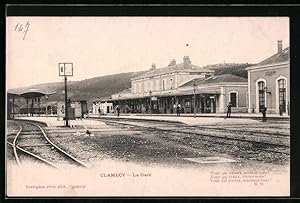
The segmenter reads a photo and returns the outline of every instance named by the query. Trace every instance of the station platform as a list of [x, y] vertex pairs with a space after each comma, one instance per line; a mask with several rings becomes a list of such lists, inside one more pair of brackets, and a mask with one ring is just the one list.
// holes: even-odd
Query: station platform
[[[176, 114], [153, 114], [131, 113], [126, 114], [122, 113], [120, 113], [120, 116], [127, 116], [140, 117], [138, 116], [145, 117], [177, 117]], [[243, 118], [256, 119], [260, 119], [262, 118], [262, 114], [260, 113], [231, 113], [231, 118]], [[196, 114], [196, 117], [205, 117], [220, 118], [224, 118], [226, 117], [226, 113], [200, 113]], [[267, 118], [274, 119], [290, 120], [290, 116], [287, 115], [289, 114], [284, 114], [281, 116], [278, 114], [267, 114]], [[192, 113], [188, 114], [184, 113], [186, 114], [180, 114], [180, 117], [194, 117], [194, 114]], [[89, 117], [99, 117], [99, 114], [89, 114]], [[109, 114], [107, 115], [102, 115], [105, 116], [117, 116], [113, 114]]]
[[[118, 117], [115, 115], [101, 115], [101, 116], [94, 114], [89, 115], [90, 118], [103, 118], [107, 119], [111, 118], [116, 119], [133, 119], [146, 120], [175, 122], [180, 123], [184, 123], [190, 125], [206, 125], [229, 124], [242, 124], [257, 123], [261, 122], [262, 118], [261, 114], [237, 113], [232, 113], [230, 118], [226, 118], [226, 114], [196, 114], [196, 117], [194, 117], [194, 114], [183, 114], [179, 117], [176, 116], [176, 114], [122, 114]], [[281, 116], [275, 114], [266, 115], [268, 120], [282, 120], [289, 121], [290, 117], [286, 115]]]
[[[179, 117], [174, 114], [123, 114], [121, 113], [119, 118], [141, 119], [152, 120], [170, 121], [188, 123], [186, 124], [202, 123], [206, 121], [210, 123], [215, 121], [229, 122], [236, 123], [242, 122], [246, 120], [252, 120], [261, 121], [262, 119], [262, 114], [258, 113], [231, 113], [231, 117], [227, 119], [226, 118], [226, 113], [216, 113], [210, 114], [208, 113], [204, 114], [204, 113], [193, 115], [195, 114], [181, 114]], [[267, 114], [267, 119], [270, 120], [280, 120], [289, 121], [290, 119], [290, 115], [289, 117], [286, 113], [281, 116], [278, 114]], [[111, 115], [101, 115], [100, 117], [107, 118], [112, 117], [116, 118], [117, 116], [113, 114], [109, 114]], [[89, 117], [92, 118], [99, 117], [99, 115], [100, 114], [90, 114]]]
[[[242, 124], [257, 123], [261, 122], [259, 120], [255, 120], [247, 118], [231, 119], [232, 118], [226, 119], [218, 117], [195, 117], [197, 118], [192, 117], [184, 116], [186, 117], [166, 116], [146, 116], [138, 115], [140, 116], [130, 115], [120, 115], [119, 117], [115, 116], [107, 115], [105, 116], [100, 116], [100, 118], [111, 119], [126, 119], [139, 120], [158, 121], [162, 121], [178, 123], [183, 123], [189, 125], [196, 125], [194, 126], [201, 125], [208, 125], [229, 124]], [[98, 116], [92, 115], [88, 116], [91, 118], [99, 118], [99, 114]]]
[[[26, 117], [17, 117], [16, 119], [32, 121], [34, 121], [42, 123], [49, 127], [61, 127], [65, 126], [65, 121], [63, 120], [58, 120], [57, 117], [50, 117], [40, 116], [28, 117], [24, 116]], [[69, 122], [70, 126], [74, 127], [93, 128], [107, 128], [107, 125], [103, 122], [97, 120], [85, 119], [79, 119], [77, 120], [70, 120]]]

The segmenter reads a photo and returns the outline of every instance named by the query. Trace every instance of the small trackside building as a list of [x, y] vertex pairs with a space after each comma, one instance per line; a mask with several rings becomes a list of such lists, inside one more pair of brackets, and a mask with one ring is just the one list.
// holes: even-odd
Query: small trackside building
[[249, 93], [248, 102], [248, 112], [251, 113], [252, 112], [259, 113], [264, 106], [267, 107], [267, 113], [278, 113], [289, 114], [290, 102], [290, 60], [289, 47], [282, 50], [282, 41], [278, 41], [278, 49], [277, 53], [268, 58], [254, 66], [246, 68], [248, 72], [248, 95]]

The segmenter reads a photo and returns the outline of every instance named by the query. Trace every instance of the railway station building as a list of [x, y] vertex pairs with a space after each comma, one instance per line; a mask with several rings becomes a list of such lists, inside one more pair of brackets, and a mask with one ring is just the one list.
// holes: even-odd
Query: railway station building
[[289, 114], [290, 102], [290, 64], [289, 47], [282, 49], [282, 41], [277, 41], [277, 53], [273, 55], [254, 66], [246, 68], [248, 72], [248, 90], [249, 94], [248, 101], [249, 113], [253, 112], [260, 113], [263, 107], [267, 107], [267, 112], [272, 113]]
[[149, 71], [131, 80], [131, 88], [125, 90], [116, 94], [111, 95], [110, 101], [114, 106], [119, 105], [122, 113], [155, 113], [168, 114], [175, 113], [177, 105], [180, 104], [181, 109], [181, 113], [222, 113], [226, 112], [226, 107], [229, 102], [232, 102], [232, 112], [247, 112], [248, 107], [247, 104], [247, 79], [245, 78], [229, 74], [221, 75], [214, 75], [214, 70], [203, 68], [192, 64], [189, 57], [185, 56], [182, 63], [177, 64], [174, 58], [167, 67], [158, 68], [153, 64]]

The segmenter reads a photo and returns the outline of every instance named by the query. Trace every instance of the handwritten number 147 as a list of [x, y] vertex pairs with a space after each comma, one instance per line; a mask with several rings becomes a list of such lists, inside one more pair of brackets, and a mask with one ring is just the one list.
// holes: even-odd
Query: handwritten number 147
[[29, 27], [30, 25], [28, 21], [24, 27], [24, 25], [19, 23], [15, 25], [15, 29], [13, 29], [17, 32], [21, 32], [24, 33], [23, 40], [25, 39], [26, 35], [29, 30]]

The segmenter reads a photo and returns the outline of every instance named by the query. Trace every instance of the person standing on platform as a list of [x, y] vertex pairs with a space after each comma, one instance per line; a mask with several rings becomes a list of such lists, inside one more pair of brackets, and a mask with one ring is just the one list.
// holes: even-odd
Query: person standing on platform
[[117, 114], [118, 118], [120, 114], [120, 108], [118, 104], [116, 108]]
[[267, 121], [266, 115], [267, 109], [265, 106], [264, 106], [261, 111], [262, 113], [262, 121], [265, 122]]
[[231, 114], [231, 105], [232, 107], [231, 102], [229, 102], [229, 104], [227, 106], [227, 114], [226, 118], [230, 118]]
[[280, 104], [279, 107], [279, 113], [281, 117], [283, 114], [283, 104]]
[[179, 103], [176, 108], [177, 116], [180, 116], [181, 107]]

